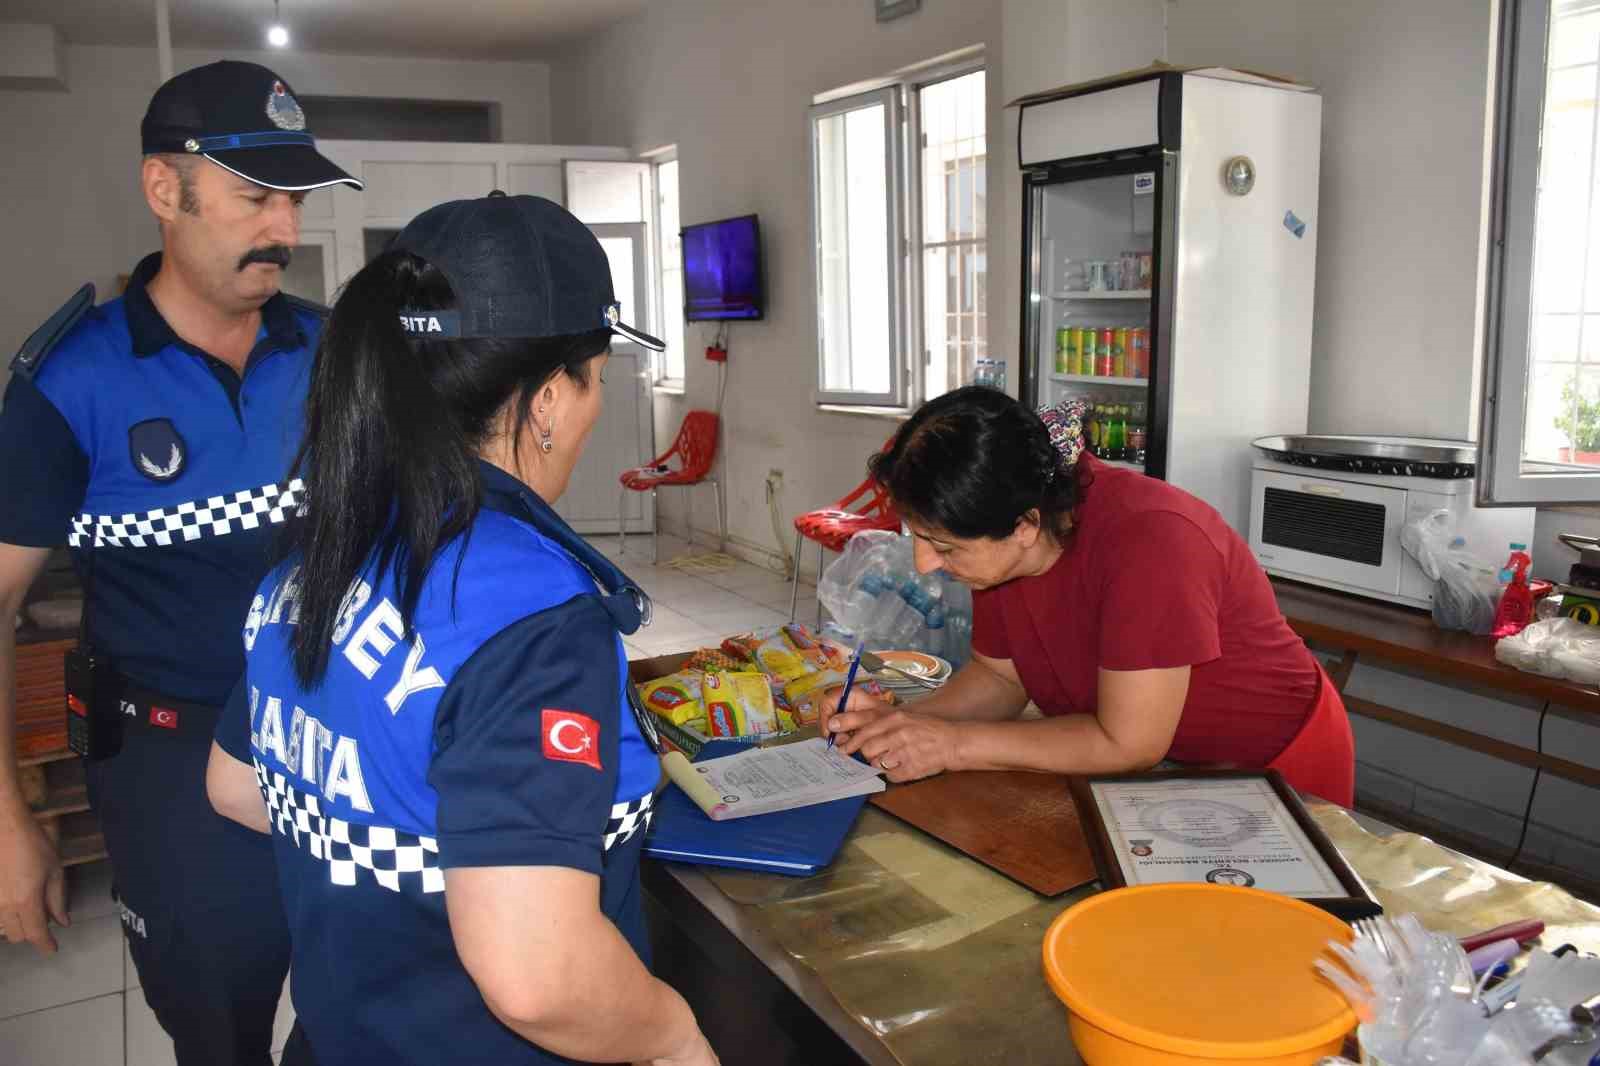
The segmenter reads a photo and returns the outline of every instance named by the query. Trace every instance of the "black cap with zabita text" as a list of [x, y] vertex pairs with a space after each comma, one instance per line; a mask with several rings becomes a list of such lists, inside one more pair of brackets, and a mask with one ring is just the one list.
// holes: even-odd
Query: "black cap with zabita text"
[[402, 230], [389, 247], [419, 255], [443, 273], [452, 288], [456, 307], [449, 311], [408, 309], [401, 312], [401, 327], [409, 334], [422, 338], [546, 338], [602, 329], [651, 351], [664, 351], [664, 342], [622, 321], [622, 306], [615, 296], [609, 261], [598, 239], [586, 225], [554, 201], [530, 195], [508, 196], [496, 190], [483, 198], [446, 202], [421, 213]]

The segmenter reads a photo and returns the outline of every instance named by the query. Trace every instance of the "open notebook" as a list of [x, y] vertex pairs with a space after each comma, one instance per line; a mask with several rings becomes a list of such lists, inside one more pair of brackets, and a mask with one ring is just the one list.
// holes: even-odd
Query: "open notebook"
[[[645, 854], [659, 859], [738, 868], [803, 877], [826, 867], [834, 858], [868, 798], [865, 792], [843, 798], [775, 811], [756, 817], [714, 821], [679, 787], [669, 784], [656, 801], [652, 823], [644, 845]], [[737, 757], [752, 753], [744, 744], [733, 741], [710, 741], [704, 748], [705, 762], [719, 761], [729, 751], [737, 751]], [[881, 791], [883, 782], [873, 774], [872, 779]]]

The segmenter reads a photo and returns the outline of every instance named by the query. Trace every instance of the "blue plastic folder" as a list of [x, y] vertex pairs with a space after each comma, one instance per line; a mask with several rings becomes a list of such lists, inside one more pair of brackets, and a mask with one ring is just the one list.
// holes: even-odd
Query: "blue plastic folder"
[[[644, 845], [644, 853], [657, 859], [744, 869], [794, 876], [811, 875], [831, 864], [869, 796], [864, 795], [734, 820], [712, 821], [677, 785], [669, 785], [656, 800], [654, 817]], [[706, 743], [693, 762], [739, 753], [746, 746], [737, 741], [714, 741]]]

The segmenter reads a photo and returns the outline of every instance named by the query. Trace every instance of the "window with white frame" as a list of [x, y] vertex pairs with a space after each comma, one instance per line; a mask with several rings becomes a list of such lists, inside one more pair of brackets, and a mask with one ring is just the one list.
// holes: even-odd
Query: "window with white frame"
[[1600, 501], [1600, 164], [1600, 0], [1508, 0], [1502, 13], [1488, 345], [1482, 428], [1481, 494], [1494, 503], [1529, 504]]
[[659, 162], [654, 166], [656, 198], [657, 243], [656, 260], [659, 265], [659, 297], [661, 338], [667, 345], [658, 362], [658, 384], [670, 387], [682, 387], [685, 375], [684, 307], [679, 192], [679, 164], [675, 158]]
[[909, 80], [814, 106], [811, 111], [814, 247], [818, 322], [818, 399], [827, 403], [907, 408], [971, 380], [977, 359], [987, 356], [986, 213], [986, 78], [984, 70], [970, 68], [923, 80]]

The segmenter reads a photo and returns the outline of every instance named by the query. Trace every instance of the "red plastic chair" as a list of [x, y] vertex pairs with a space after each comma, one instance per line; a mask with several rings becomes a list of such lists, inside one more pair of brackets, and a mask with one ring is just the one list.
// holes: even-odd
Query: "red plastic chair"
[[[901, 521], [881, 487], [870, 477], [831, 507], [805, 513], [793, 519], [796, 531], [794, 588], [791, 601], [791, 622], [795, 616], [798, 601], [799, 563], [803, 538], [819, 544], [819, 581], [822, 571], [825, 551], [842, 552], [850, 539], [857, 533], [869, 530], [887, 530], [899, 533]], [[821, 622], [819, 605], [819, 627]]]
[[[686, 498], [692, 498], [692, 487], [704, 483], [710, 483], [715, 491], [721, 551], [726, 541], [726, 527], [720, 483], [712, 473], [719, 433], [720, 417], [711, 411], [691, 410], [687, 414], [672, 445], [667, 451], [644, 466], [624, 471], [620, 476], [622, 493], [619, 497], [619, 553], [625, 552], [624, 514], [627, 491], [651, 492], [653, 517], [659, 488], [665, 486], [685, 486]], [[659, 522], [652, 522], [653, 562], [659, 562]], [[692, 537], [692, 521], [688, 525]]]

